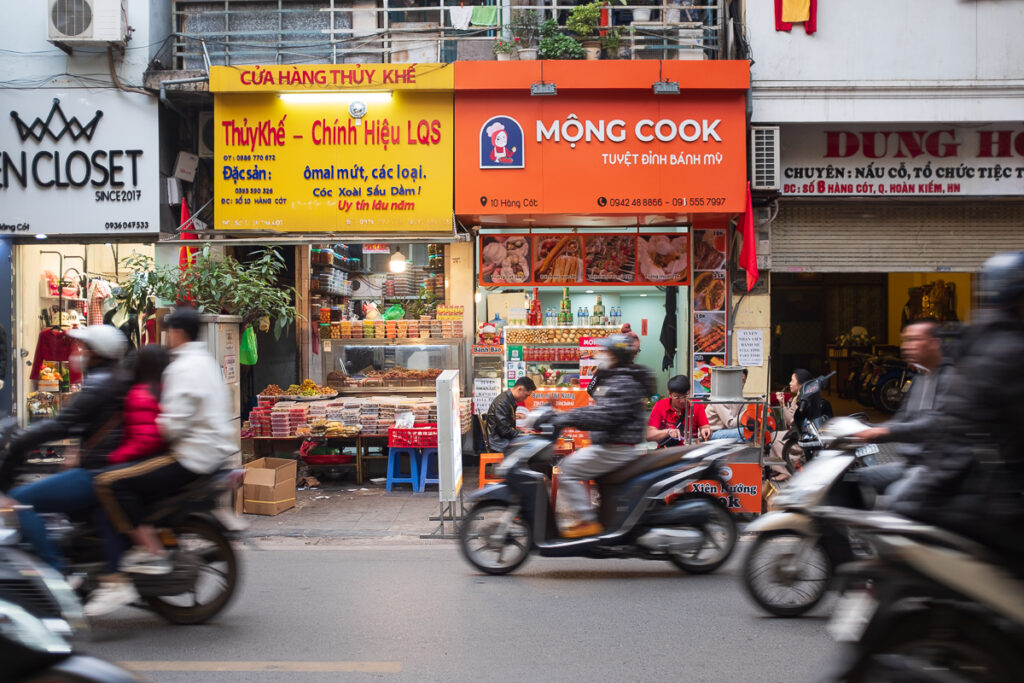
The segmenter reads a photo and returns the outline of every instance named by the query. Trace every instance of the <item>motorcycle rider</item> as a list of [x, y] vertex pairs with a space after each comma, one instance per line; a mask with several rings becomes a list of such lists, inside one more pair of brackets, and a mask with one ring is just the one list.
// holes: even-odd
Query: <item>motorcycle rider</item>
[[39, 557], [60, 571], [64, 571], [64, 562], [56, 545], [49, 537], [39, 513], [58, 513], [73, 514], [86, 512], [98, 505], [93, 488], [93, 476], [108, 465], [107, 456], [121, 442], [121, 408], [128, 383], [118, 366], [128, 347], [127, 337], [111, 325], [94, 325], [70, 330], [67, 335], [78, 342], [70, 360], [72, 367], [85, 375], [81, 389], [54, 419], [35, 423], [11, 441], [8, 455], [0, 467], [0, 491], [8, 491], [29, 451], [43, 443], [66, 438], [79, 438], [81, 442], [76, 467], [72, 457], [66, 463], [70, 468], [41, 480], [9, 491], [9, 497], [34, 509], [18, 512], [22, 536], [33, 546]]
[[560, 489], [576, 520], [562, 531], [562, 537], [575, 538], [599, 534], [604, 530], [598, 521], [583, 482], [623, 467], [641, 455], [643, 451], [637, 446], [645, 441], [645, 400], [654, 378], [646, 368], [631, 363], [634, 356], [633, 340], [622, 333], [600, 339], [596, 356], [602, 376], [600, 384], [594, 393], [595, 404], [553, 416], [553, 424], [562, 427], [573, 427], [590, 431], [593, 443], [563, 460], [561, 464]]
[[[937, 402], [948, 390], [953, 377], [952, 362], [944, 357], [939, 322], [933, 319], [923, 319], [907, 323], [901, 334], [901, 353], [906, 361], [917, 367], [918, 373], [897, 412], [888, 423], [868, 428], [857, 435], [861, 439], [881, 443], [895, 442], [905, 462], [893, 462], [861, 469], [859, 473], [860, 481], [883, 494], [891, 485], [923, 466], [921, 462], [925, 456], [923, 443], [934, 435]], [[894, 489], [888, 492], [896, 495], [898, 490]]]
[[980, 280], [980, 297], [984, 307], [976, 317], [976, 322], [965, 330], [956, 366], [945, 395], [940, 397], [926, 467], [907, 482], [891, 507], [898, 513], [954, 530], [1011, 555], [1017, 562], [1024, 559], [1024, 456], [1019, 431], [1024, 422], [1024, 252], [1000, 253], [985, 261]]
[[516, 426], [516, 406], [526, 401], [536, 388], [535, 382], [528, 377], [520, 377], [511, 388], [501, 393], [492, 402], [484, 418], [487, 426], [487, 445], [491, 452], [503, 453], [511, 441], [520, 433]]

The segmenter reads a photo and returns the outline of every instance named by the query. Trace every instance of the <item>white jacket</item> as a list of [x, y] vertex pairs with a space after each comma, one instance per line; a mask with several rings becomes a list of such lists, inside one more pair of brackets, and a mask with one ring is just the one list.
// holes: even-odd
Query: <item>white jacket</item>
[[197, 474], [206, 474], [216, 471], [236, 449], [232, 441], [230, 395], [223, 381], [221, 370], [203, 342], [190, 342], [171, 350], [172, 361], [163, 374], [161, 409], [158, 422], [162, 435], [170, 446], [170, 450], [183, 467]]

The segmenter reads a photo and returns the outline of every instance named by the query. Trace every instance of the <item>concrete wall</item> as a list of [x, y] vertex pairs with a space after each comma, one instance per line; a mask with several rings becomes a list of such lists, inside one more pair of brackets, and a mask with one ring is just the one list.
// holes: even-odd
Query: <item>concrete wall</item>
[[[808, 36], [800, 24], [788, 32], [775, 31], [773, 1], [753, 0], [746, 3], [746, 24], [751, 47], [754, 121], [846, 120], [874, 121], [1019, 120], [1024, 84], [1024, 42], [1018, 38], [1024, 22], [1024, 0], [978, 1], [950, 0], [859, 0], [855, 2], [818, 2], [817, 33]], [[877, 90], [869, 97], [856, 94], [866, 89]], [[792, 93], [793, 86], [810, 89], [800, 94]], [[778, 87], [780, 92], [765, 92]]]
[[[111, 84], [106, 48], [100, 47], [76, 48], [71, 57], [47, 41], [47, 14], [49, 3], [43, 0], [17, 4], [16, 11], [6, 11], [0, 30], [0, 41], [5, 51], [0, 63], [0, 81], [16, 81], [24, 87], [103, 87]], [[115, 70], [124, 85], [141, 85], [144, 71], [170, 32], [170, 2], [166, 0], [130, 0], [127, 4], [127, 24], [134, 29], [125, 54], [121, 56], [115, 51]], [[12, 4], [8, 9], [15, 10]]]

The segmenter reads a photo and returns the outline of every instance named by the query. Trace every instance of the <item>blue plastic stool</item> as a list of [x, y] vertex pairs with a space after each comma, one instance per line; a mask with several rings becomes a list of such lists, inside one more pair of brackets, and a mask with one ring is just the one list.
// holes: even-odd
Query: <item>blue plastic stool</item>
[[[386, 486], [386, 491], [390, 492], [394, 483], [409, 483], [415, 492], [422, 491], [420, 469], [421, 449], [411, 448], [389, 447]], [[409, 462], [409, 474], [404, 474], [401, 469], [402, 456], [408, 456]]]
[[439, 485], [438, 461], [438, 449], [434, 448], [423, 448], [421, 451], [420, 474], [420, 482], [419, 491], [424, 491], [427, 484], [434, 484]]

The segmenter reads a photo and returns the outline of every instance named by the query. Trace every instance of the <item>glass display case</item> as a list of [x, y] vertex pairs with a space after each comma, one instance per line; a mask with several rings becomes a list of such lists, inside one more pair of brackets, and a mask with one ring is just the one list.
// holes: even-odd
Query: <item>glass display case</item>
[[444, 369], [459, 369], [464, 389], [465, 382], [463, 341], [458, 339], [333, 339], [328, 350], [322, 351], [326, 384], [343, 394], [364, 393], [431, 393], [435, 391], [435, 379]]

